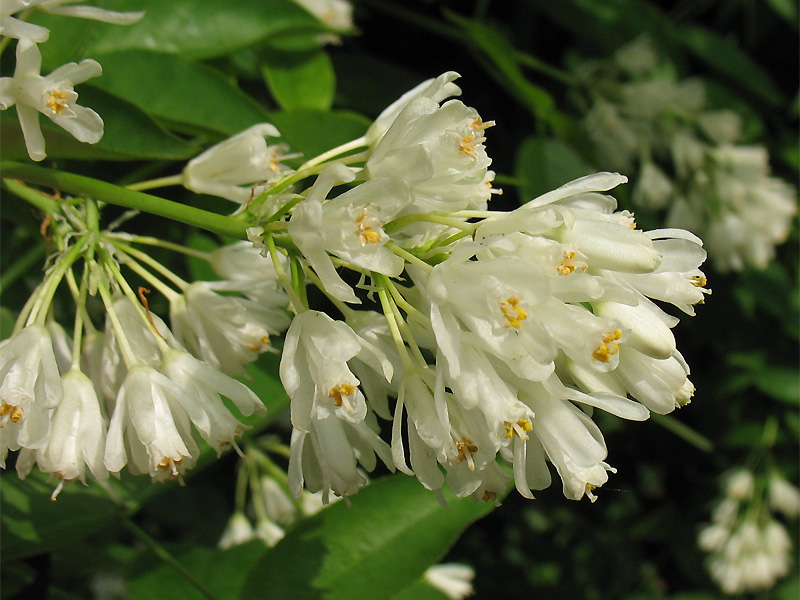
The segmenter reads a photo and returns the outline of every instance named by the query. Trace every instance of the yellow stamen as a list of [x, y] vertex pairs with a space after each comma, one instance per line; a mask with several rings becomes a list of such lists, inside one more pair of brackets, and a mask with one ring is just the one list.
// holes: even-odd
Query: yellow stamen
[[460, 463], [466, 460], [471, 471], [474, 471], [475, 467], [473, 457], [474, 453], [478, 451], [478, 446], [469, 438], [464, 437], [456, 442], [456, 447], [458, 451], [458, 459]]
[[701, 275], [699, 276], [695, 276], [691, 277], [691, 283], [696, 287], [705, 287], [707, 284], [707, 278]]
[[506, 431], [506, 438], [512, 438], [515, 434], [523, 440], [529, 439], [529, 436], [525, 433], [532, 429], [532, 425], [529, 419], [519, 419], [516, 423], [504, 422], [504, 424]]
[[507, 327], [521, 328], [521, 323], [529, 316], [523, 308], [519, 306], [520, 299], [519, 295], [514, 295], [508, 299], [500, 302], [500, 306], [505, 318]]
[[334, 403], [338, 408], [344, 404], [344, 397], [353, 395], [356, 390], [355, 386], [348, 384], [339, 384], [330, 390], [328, 396], [335, 399]]
[[601, 345], [592, 353], [592, 357], [600, 361], [605, 363], [609, 362], [611, 356], [617, 354], [619, 351], [619, 344], [612, 343], [622, 338], [622, 330], [615, 330], [611, 332], [606, 332], [603, 336]]
[[570, 274], [579, 269], [583, 271], [587, 270], [587, 265], [582, 262], [573, 260], [577, 253], [573, 251], [562, 251], [562, 262], [556, 269], [559, 274], [565, 276]]
[[356, 232], [361, 242], [362, 247], [370, 244], [379, 243], [381, 239], [380, 233], [373, 230], [372, 222], [374, 223], [375, 219], [370, 218], [365, 207], [356, 219]]
[[20, 423], [23, 417], [23, 411], [18, 406], [9, 404], [4, 401], [0, 407], [0, 428], [4, 427], [6, 422], [9, 420], [16, 424]]
[[57, 114], [60, 114], [64, 109], [68, 108], [68, 103], [64, 101], [69, 97], [66, 92], [59, 90], [50, 92], [47, 102], [47, 104], [51, 110]]

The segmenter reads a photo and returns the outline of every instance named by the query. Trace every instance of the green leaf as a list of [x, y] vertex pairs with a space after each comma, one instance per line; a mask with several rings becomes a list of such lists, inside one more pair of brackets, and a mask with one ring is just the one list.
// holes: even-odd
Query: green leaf
[[[267, 551], [266, 545], [259, 540], [255, 540], [224, 550], [219, 550], [202, 547], [195, 547], [176, 555], [176, 559], [193, 575], [219, 600], [234, 600], [238, 598], [247, 576], [255, 565]], [[208, 600], [203, 594], [185, 578], [181, 576], [169, 565], [162, 564], [153, 569], [130, 579], [127, 585], [131, 600], [160, 600], [166, 598], [186, 600]]]
[[489, 27], [476, 20], [468, 20], [453, 13], [447, 12], [448, 18], [460, 26], [471, 39], [475, 45], [483, 51], [492, 63], [492, 68], [488, 69], [499, 83], [515, 96], [539, 118], [554, 124], [555, 101], [548, 91], [529, 82], [522, 71], [514, 56], [514, 49], [504, 35], [495, 28]]
[[267, 120], [267, 113], [261, 106], [217, 71], [204, 65], [191, 62], [179, 56], [140, 50], [131, 50], [95, 56], [103, 66], [104, 74], [92, 83], [117, 97], [135, 105], [148, 114], [189, 132], [210, 132], [220, 137], [228, 137], [253, 125]]
[[698, 26], [682, 28], [682, 39], [684, 44], [697, 56], [719, 72], [738, 84], [771, 106], [778, 107], [784, 105], [787, 101], [784, 95], [772, 80], [769, 74], [763, 69], [731, 39], [725, 38], [714, 32]]
[[289, 144], [291, 152], [301, 152], [306, 159], [316, 156], [328, 150], [362, 136], [372, 122], [362, 116], [352, 112], [340, 111], [329, 112], [316, 110], [302, 109], [282, 112], [272, 112], [269, 119], [279, 130], [284, 140]]
[[532, 136], [525, 139], [520, 146], [517, 154], [515, 169], [516, 177], [521, 181], [520, 188], [521, 201], [526, 202], [544, 193], [557, 188], [570, 181], [589, 173], [589, 168], [577, 154], [569, 146], [557, 139], [552, 139], [536, 136]]
[[[177, 160], [191, 157], [199, 151], [196, 147], [168, 133], [137, 107], [85, 83], [79, 90], [80, 96], [79, 103], [96, 111], [104, 119], [105, 129], [102, 139], [97, 144], [85, 144], [78, 141], [68, 133], [41, 115], [40, 120], [46, 143], [46, 151], [49, 159], [68, 158], [116, 160], [143, 159], [160, 159]], [[16, 116], [2, 114], [0, 133], [4, 159], [28, 160], [28, 156]]]
[[263, 598], [264, 590], [270, 590], [270, 598], [298, 600], [310, 599], [347, 600], [354, 598], [384, 599], [392, 597], [417, 581], [429, 566], [439, 560], [467, 526], [490, 511], [494, 505], [456, 498], [449, 492], [445, 494], [449, 507], [438, 504], [434, 494], [424, 488], [414, 479], [401, 474], [377, 479], [351, 499], [352, 507], [341, 501], [302, 523], [263, 557], [252, 571], [241, 596], [242, 600]]
[[795, 366], [791, 367], [767, 363], [767, 357], [759, 352], [730, 354], [729, 362], [733, 367], [737, 367], [745, 371], [744, 375], [751, 384], [769, 397], [794, 406], [800, 405], [800, 374]]
[[450, 600], [451, 596], [449, 596], [440, 590], [432, 586], [423, 579], [409, 586], [397, 595], [392, 597], [392, 600]]
[[24, 480], [19, 480], [14, 473], [7, 472], [2, 475], [2, 494], [0, 498], [0, 522], [2, 526], [2, 549], [3, 561], [18, 559], [68, 546], [78, 540], [104, 528], [115, 520], [120, 509], [98, 485], [91, 485], [85, 488], [78, 483], [66, 485], [54, 503], [49, 499], [56, 485], [54, 481], [45, 482], [45, 475], [35, 472]]
[[335, 93], [336, 81], [332, 63], [327, 53], [319, 48], [293, 52], [267, 48], [263, 57], [262, 73], [271, 93], [282, 109], [286, 110], [303, 109], [312, 109], [327, 110], [331, 108]]
[[221, 56], [238, 49], [247, 47], [273, 37], [303, 30], [325, 30], [318, 21], [290, 0], [238, 0], [234, 2], [221, 2], [215, 0], [120, 0], [108, 6], [123, 6], [128, 10], [143, 10], [147, 13], [139, 23], [123, 27], [116, 25], [98, 24], [86, 49], [87, 55], [107, 53], [125, 49], [147, 49], [160, 52], [180, 54], [197, 59]]
[[767, 0], [767, 4], [781, 17], [788, 23], [796, 29], [798, 26], [798, 8], [796, 0]]

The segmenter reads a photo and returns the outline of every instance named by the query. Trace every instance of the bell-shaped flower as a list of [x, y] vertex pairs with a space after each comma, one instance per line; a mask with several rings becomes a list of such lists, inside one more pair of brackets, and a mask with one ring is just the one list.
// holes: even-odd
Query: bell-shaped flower
[[[222, 246], [212, 252], [209, 258], [209, 262], [216, 273], [223, 279], [244, 283], [240, 290], [243, 295], [250, 299], [265, 305], [282, 309], [288, 306], [288, 297], [279, 280], [272, 262], [269, 257], [265, 257], [253, 244], [247, 241], [242, 241]], [[285, 268], [285, 259], [282, 254], [278, 256]]]
[[180, 478], [184, 472], [193, 466], [199, 450], [192, 436], [190, 419], [183, 406], [196, 400], [192, 398], [180, 398], [188, 393], [167, 377], [149, 366], [136, 365], [129, 370], [117, 396], [114, 410], [109, 426], [104, 458], [105, 467], [112, 473], [118, 473], [130, 462], [130, 468], [137, 473], [149, 473], [154, 480], [159, 481]]
[[380, 113], [369, 129], [365, 137], [367, 142], [371, 146], [380, 141], [387, 131], [395, 121], [402, 110], [412, 101], [418, 98], [426, 98], [438, 104], [450, 97], [461, 95], [461, 90], [453, 81], [461, 76], [457, 73], [450, 71], [443, 74], [434, 79], [429, 79], [419, 84], [404, 94]]
[[196, 356], [224, 373], [235, 376], [244, 374], [246, 366], [255, 360], [260, 353], [271, 350], [270, 335], [278, 334], [288, 326], [290, 318], [287, 312], [281, 307], [268, 306], [245, 298], [221, 294], [217, 291], [239, 291], [247, 287], [246, 283], [232, 281], [218, 282], [197, 281], [189, 285], [182, 295], [171, 301], [170, 312], [175, 336]]
[[330, 491], [341, 497], [353, 495], [367, 482], [367, 476], [358, 467], [359, 463], [369, 472], [376, 466], [376, 453], [390, 470], [394, 470], [390, 449], [378, 435], [374, 415], [370, 418], [356, 424], [338, 417], [332, 413], [322, 418], [312, 417], [308, 424], [308, 431], [296, 428], [292, 432], [289, 468], [289, 488], [295, 498], [299, 499], [304, 483], [311, 492], [321, 491], [324, 505], [330, 501]]
[[217, 196], [245, 206], [256, 195], [255, 188], [266, 185], [280, 178], [291, 170], [280, 162], [285, 156], [286, 146], [282, 144], [268, 145], [265, 138], [276, 138], [281, 135], [274, 126], [268, 123], [262, 123], [253, 126], [213, 146], [188, 162], [182, 174], [184, 186], [195, 192]]
[[392, 365], [378, 349], [355, 333], [349, 326], [340, 321], [335, 321], [322, 312], [307, 310], [295, 317], [286, 335], [280, 366], [281, 380], [291, 400], [291, 417], [294, 428], [304, 431], [308, 431], [314, 418], [319, 421], [331, 415], [354, 424], [360, 423], [365, 419], [368, 409], [365, 397], [359, 388], [360, 382], [347, 363], [356, 356], [390, 381], [393, 373]]
[[491, 162], [483, 144], [485, 140], [484, 131], [495, 123], [482, 121], [477, 111], [456, 100], [451, 100], [440, 106], [438, 102], [428, 97], [422, 96], [411, 100], [400, 112], [374, 149], [365, 166], [365, 173], [370, 179], [393, 176], [402, 178], [414, 191], [414, 210], [421, 212], [437, 210], [456, 211], [469, 208], [483, 210], [492, 193], [491, 176], [487, 170]]
[[389, 177], [365, 182], [325, 203], [325, 198], [335, 183], [352, 181], [355, 176], [352, 170], [335, 163], [322, 172], [304, 200], [295, 208], [288, 226], [288, 232], [322, 282], [326, 290], [339, 300], [352, 303], [360, 302], [348, 284], [338, 275], [330, 257], [330, 253], [355, 266], [394, 277], [402, 273], [405, 261], [384, 246], [389, 239], [382, 226], [411, 203], [411, 196], [407, 186], [399, 179]]
[[451, 600], [462, 600], [473, 593], [472, 579], [476, 576], [473, 568], [468, 565], [453, 563], [435, 565], [428, 568], [423, 575], [423, 579], [431, 586], [440, 591]]
[[0, 110], [4, 110], [16, 104], [18, 117], [29, 155], [35, 162], [45, 159], [45, 140], [41, 131], [38, 113], [42, 113], [83, 143], [97, 143], [103, 135], [103, 122], [100, 116], [90, 109], [77, 105], [78, 95], [72, 86], [102, 74], [100, 63], [90, 59], [83, 60], [80, 64], [69, 63], [60, 67], [47, 76], [40, 76], [42, 57], [36, 43], [23, 39], [18, 42], [16, 52], [17, 61], [14, 76], [0, 78]]
[[70, 369], [62, 378], [64, 397], [53, 414], [50, 433], [46, 445], [37, 450], [37, 461], [41, 471], [55, 474], [61, 482], [54, 493], [53, 498], [57, 495], [63, 484], [77, 479], [85, 484], [86, 466], [97, 480], [108, 478], [108, 472], [104, 466], [103, 459], [106, 440], [106, 424], [93, 383], [84, 373], [76, 369]]
[[678, 351], [671, 356], [663, 359], [650, 357], [631, 347], [623, 347], [620, 352], [619, 365], [616, 372], [631, 396], [656, 413], [666, 414], [689, 403], [694, 393], [694, 387], [688, 378], [689, 368]]
[[49, 30], [45, 27], [32, 23], [14, 18], [13, 15], [29, 8], [43, 0], [4, 0], [0, 6], [0, 33], [3, 37], [29, 41], [35, 43], [42, 43], [47, 41], [49, 37]]
[[8, 450], [15, 450], [21, 447], [31, 449], [42, 448], [47, 442], [50, 430], [51, 409], [59, 405], [63, 397], [63, 388], [53, 349], [51, 337], [44, 325], [32, 324], [0, 343], [0, 427], [3, 431], [0, 459], [3, 467]]
[[225, 405], [220, 396], [224, 396], [230, 399], [244, 416], [267, 413], [265, 407], [254, 393], [245, 385], [181, 350], [168, 349], [163, 358], [162, 372], [185, 393], [177, 398], [186, 413], [205, 441], [220, 454], [224, 450], [235, 444], [235, 438], [244, 430], [249, 428], [238, 420]]

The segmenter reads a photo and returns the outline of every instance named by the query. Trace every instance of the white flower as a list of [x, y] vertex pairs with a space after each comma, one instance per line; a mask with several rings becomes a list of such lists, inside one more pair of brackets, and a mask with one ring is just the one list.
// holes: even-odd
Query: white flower
[[193, 399], [180, 397], [187, 393], [179, 388], [172, 380], [150, 367], [143, 365], [136, 365], [129, 370], [116, 398], [116, 403], [109, 427], [103, 462], [110, 473], [118, 473], [130, 460], [133, 473], [148, 473], [156, 481], [180, 478], [184, 472], [193, 466], [199, 450], [192, 437], [190, 420], [182, 406]]
[[217, 196], [244, 205], [258, 195], [255, 189], [278, 179], [288, 172], [289, 168], [280, 163], [287, 148], [283, 145], [267, 145], [266, 138], [280, 137], [278, 130], [270, 123], [262, 123], [253, 126], [211, 147], [198, 156], [189, 161], [183, 172], [183, 186], [195, 192]]
[[[353, 7], [349, 1], [345, 0], [293, 0], [298, 4], [322, 22], [334, 29], [342, 31], [352, 29], [353, 25], [352, 15]], [[340, 37], [334, 34], [323, 34], [317, 37], [318, 42], [322, 44], [329, 43], [340, 43]]]
[[107, 10], [92, 6], [64, 6], [82, 1], [80, 0], [39, 0], [36, 4], [36, 9], [48, 13], [87, 19], [115, 24], [126, 25], [136, 23], [146, 14], [142, 11], [132, 12], [120, 12]]
[[85, 59], [80, 64], [69, 63], [60, 67], [44, 78], [40, 73], [42, 56], [36, 44], [24, 39], [18, 42], [16, 51], [17, 61], [14, 76], [0, 78], [0, 110], [4, 110], [16, 104], [19, 120], [29, 155], [34, 160], [39, 161], [45, 158], [45, 141], [41, 131], [37, 112], [40, 112], [65, 129], [77, 139], [85, 143], [97, 143], [103, 135], [103, 122], [99, 115], [92, 110], [76, 104], [78, 95], [73, 89], [74, 85], [101, 74], [103, 69], [95, 60]]
[[254, 393], [246, 386], [181, 350], [168, 349], [164, 356], [161, 371], [186, 394], [178, 396], [177, 400], [207, 443], [219, 453], [235, 443], [235, 438], [248, 427], [242, 424], [225, 405], [220, 397], [222, 395], [230, 399], [245, 416], [267, 413], [265, 407]]
[[452, 82], [461, 76], [457, 73], [451, 71], [445, 73], [434, 79], [426, 80], [404, 94], [380, 113], [369, 129], [365, 137], [368, 144], [373, 145], [382, 138], [404, 108], [413, 100], [419, 98], [426, 98], [438, 104], [447, 98], [461, 94], [460, 88]]
[[216, 291], [237, 291], [248, 288], [247, 284], [233, 281], [223, 282], [212, 282], [198, 281], [191, 284], [184, 290], [184, 294], [171, 302], [170, 311], [172, 324], [176, 335], [195, 355], [214, 367], [229, 375], [243, 375], [247, 365], [256, 359], [260, 353], [271, 350], [270, 336], [279, 333], [288, 325], [289, 315], [281, 308], [269, 306], [244, 298], [220, 294]]
[[456, 211], [468, 208], [484, 209], [492, 193], [491, 182], [493, 175], [487, 170], [491, 162], [483, 146], [485, 130], [495, 122], [484, 122], [475, 109], [466, 106], [458, 100], [451, 100], [440, 106], [437, 101], [424, 94], [409, 101], [400, 111], [374, 148], [365, 166], [365, 174], [370, 178], [393, 176], [402, 178], [414, 191], [414, 208], [421, 213], [434, 210]]
[[664, 208], [668, 205], [673, 193], [673, 184], [663, 171], [651, 161], [649, 160], [642, 164], [636, 185], [633, 192], [632, 198], [635, 205], [653, 210]]
[[358, 335], [346, 324], [332, 319], [323, 313], [308, 310], [295, 317], [286, 335], [280, 366], [281, 380], [291, 400], [291, 419], [295, 429], [309, 431], [313, 419], [321, 420], [331, 415], [354, 424], [360, 423], [365, 419], [368, 408], [363, 394], [359, 388], [360, 382], [346, 363], [357, 356], [385, 377], [387, 381], [391, 380], [393, 370], [391, 364], [379, 350]]
[[283, 487], [272, 476], [266, 475], [261, 478], [261, 483], [260, 488], [264, 504], [269, 518], [280, 525], [287, 526], [294, 522], [297, 516], [298, 509], [294, 502], [290, 499]]
[[335, 183], [351, 181], [355, 176], [352, 170], [335, 163], [322, 172], [304, 200], [294, 209], [287, 231], [319, 277], [327, 291], [339, 300], [354, 303], [360, 303], [351, 288], [338, 275], [329, 255], [332, 254], [358, 267], [395, 277], [402, 273], [405, 261], [383, 246], [390, 239], [381, 227], [411, 203], [410, 191], [400, 179], [386, 178], [368, 181], [326, 202], [325, 198]]
[[[46, 445], [37, 451], [37, 460], [41, 471], [55, 473], [61, 482], [69, 482], [77, 479], [85, 484], [85, 472], [87, 466], [95, 478], [104, 479], [109, 476], [103, 462], [106, 437], [106, 423], [92, 382], [81, 370], [71, 369], [62, 378], [64, 397], [53, 414], [50, 433]], [[60, 491], [60, 484], [53, 497]]]
[[[288, 304], [288, 297], [279, 280], [272, 262], [269, 257], [265, 257], [253, 244], [247, 241], [242, 241], [219, 247], [211, 253], [209, 261], [213, 269], [221, 278], [246, 283], [240, 290], [247, 298], [269, 306], [284, 309]], [[279, 259], [284, 267], [286, 262], [283, 255], [279, 255]]]
[[467, 565], [454, 563], [446, 563], [432, 566], [425, 571], [423, 578], [432, 586], [439, 590], [452, 600], [462, 600], [473, 593], [472, 580], [474, 579], [475, 573], [473, 569]]
[[50, 427], [51, 410], [59, 404], [63, 397], [63, 390], [50, 335], [45, 327], [35, 324], [23, 328], [18, 334], [0, 343], [0, 448], [0, 466], [4, 466], [8, 450], [41, 448], [47, 443]]
[[217, 545], [218, 548], [225, 549], [248, 542], [256, 535], [252, 525], [244, 513], [236, 510], [229, 520], [223, 532]]
[[259, 519], [256, 524], [255, 533], [256, 537], [265, 542], [268, 547], [274, 547], [285, 535], [284, 529], [268, 519]]
[[781, 513], [790, 518], [797, 518], [800, 514], [800, 490], [779, 475], [772, 475], [769, 480], [768, 495], [770, 507], [775, 511]]
[[378, 435], [374, 416], [371, 412], [363, 422], [354, 423], [338, 418], [333, 413], [321, 419], [313, 415], [306, 431], [295, 427], [292, 433], [289, 469], [289, 487], [295, 498], [300, 498], [303, 485], [313, 492], [321, 491], [323, 504], [329, 504], [331, 490], [339, 497], [353, 496], [367, 481], [367, 477], [358, 466], [359, 462], [367, 471], [373, 470], [376, 464], [376, 453], [391, 471], [395, 471], [389, 448]]
[[27, 9], [43, 0], [4, 0], [0, 5], [0, 35], [8, 38], [12, 38], [37, 43], [44, 43], [49, 37], [49, 30], [45, 27], [14, 18], [12, 15], [16, 13]]
[[743, 468], [738, 470], [728, 473], [725, 487], [725, 491], [728, 497], [738, 501], [748, 501], [752, 496], [754, 491], [755, 481], [752, 472]]

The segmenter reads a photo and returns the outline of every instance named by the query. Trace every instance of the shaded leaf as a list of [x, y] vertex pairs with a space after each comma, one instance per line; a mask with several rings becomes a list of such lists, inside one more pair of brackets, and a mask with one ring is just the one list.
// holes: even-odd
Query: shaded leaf
[[301, 109], [329, 110], [332, 105], [335, 93], [336, 80], [331, 61], [327, 53], [319, 48], [303, 51], [288, 51], [273, 49], [265, 50], [262, 72], [271, 93], [282, 109], [286, 110]]
[[516, 157], [515, 170], [516, 178], [520, 180], [520, 195], [523, 202], [528, 201], [590, 172], [589, 168], [577, 154], [568, 146], [560, 140], [541, 137], [528, 137], [521, 144]]
[[168, 122], [183, 130], [197, 132], [210, 132], [220, 137], [228, 137], [253, 125], [267, 120], [267, 113], [260, 105], [234, 85], [220, 73], [204, 65], [191, 62], [179, 56], [140, 50], [130, 50], [97, 56], [104, 69], [104, 75], [92, 83], [106, 91], [135, 105], [148, 114]]
[[306, 159], [316, 156], [324, 152], [361, 136], [365, 133], [371, 122], [367, 119], [355, 113], [343, 111], [330, 112], [315, 110], [302, 109], [282, 112], [271, 112], [268, 119], [277, 127], [285, 141], [289, 144], [291, 152], [301, 152]]
[[330, 600], [361, 598], [379, 599], [390, 598], [418, 580], [429, 566], [439, 560], [467, 526], [490, 511], [494, 505], [455, 498], [451, 493], [445, 493], [450, 507], [444, 507], [438, 503], [434, 494], [424, 488], [414, 479], [401, 474], [377, 479], [351, 499], [352, 508], [341, 501], [302, 523], [264, 556], [249, 577], [242, 596], [242, 600], [262, 598], [266, 589], [275, 600], [323, 598]]

